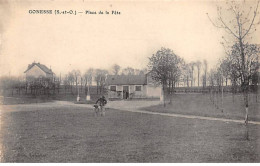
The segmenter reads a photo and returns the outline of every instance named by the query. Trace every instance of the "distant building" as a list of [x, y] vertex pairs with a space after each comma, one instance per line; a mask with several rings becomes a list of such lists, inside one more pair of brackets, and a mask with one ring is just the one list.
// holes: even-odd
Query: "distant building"
[[38, 78], [48, 78], [53, 79], [55, 75], [52, 70], [45, 66], [45, 65], [39, 63], [35, 63], [35, 62], [31, 64], [29, 64], [27, 69], [24, 73], [26, 74], [26, 80], [28, 80]]
[[106, 84], [108, 89], [108, 98], [111, 99], [129, 99], [148, 98], [161, 98], [162, 93], [162, 89], [160, 85], [155, 85], [152, 80], [149, 74], [145, 74], [147, 75], [108, 75], [106, 80]]

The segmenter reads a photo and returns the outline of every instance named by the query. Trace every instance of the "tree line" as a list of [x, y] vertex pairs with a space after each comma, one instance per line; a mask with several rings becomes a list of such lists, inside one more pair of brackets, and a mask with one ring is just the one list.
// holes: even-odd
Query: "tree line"
[[79, 70], [75, 69], [70, 71], [61, 78], [61, 76], [59, 77], [55, 76], [51, 78], [47, 78], [43, 77], [39, 78], [27, 78], [11, 76], [4, 76], [0, 77], [0, 92], [2, 95], [8, 92], [12, 95], [16, 94], [21, 95], [19, 94], [34, 95], [48, 95], [58, 93], [59, 95], [60, 90], [64, 90], [65, 94], [69, 93], [74, 95], [75, 94], [83, 93], [86, 95], [88, 94], [90, 86], [95, 85], [96, 89], [96, 94], [102, 94], [106, 93], [105, 82], [106, 77], [108, 74], [115, 75], [145, 75], [147, 72], [147, 68], [139, 69], [130, 67], [122, 68], [118, 64], [114, 64], [110, 69], [111, 70], [90, 68], [83, 72]]
[[0, 89], [1, 95], [9, 94], [13, 96], [14, 95], [24, 95], [22, 94], [29, 95], [35, 95], [33, 96], [40, 95], [48, 95], [52, 94], [59, 93], [60, 89], [60, 80], [59, 82], [58, 78], [44, 78], [46, 77], [38, 78], [27, 78], [27, 80], [21, 77], [7, 76], [2, 76], [4, 77], [0, 77]]

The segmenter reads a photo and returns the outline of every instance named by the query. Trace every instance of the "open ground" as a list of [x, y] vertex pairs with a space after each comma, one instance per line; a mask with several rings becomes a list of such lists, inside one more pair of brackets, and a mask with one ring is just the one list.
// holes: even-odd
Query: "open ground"
[[[250, 124], [246, 126], [242, 123], [198, 119], [194, 118], [176, 117], [155, 115], [147, 113], [131, 112], [132, 111], [144, 110], [146, 112], [155, 112], [171, 114], [191, 115], [232, 119], [243, 120], [243, 111], [238, 111], [239, 106], [233, 109], [224, 109], [224, 113], [214, 107], [204, 99], [208, 96], [201, 94], [187, 96], [189, 100], [183, 101], [183, 95], [176, 95], [172, 106], [163, 107], [158, 101], [117, 101], [109, 102], [105, 117], [95, 117], [92, 109], [92, 105], [82, 104], [75, 104], [71, 102], [56, 101], [52, 102], [15, 105], [1, 105], [1, 133], [0, 138], [1, 162], [260, 162], [260, 149], [259, 145], [260, 141], [260, 125], [254, 124]], [[251, 108], [251, 116], [255, 122], [259, 120], [259, 107], [257, 102]], [[239, 102], [240, 98], [238, 95], [235, 101]]]

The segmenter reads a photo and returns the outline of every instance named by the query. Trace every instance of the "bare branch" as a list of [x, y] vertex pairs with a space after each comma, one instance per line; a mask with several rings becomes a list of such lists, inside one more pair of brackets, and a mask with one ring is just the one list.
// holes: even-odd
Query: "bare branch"
[[240, 16], [239, 11], [236, 16], [237, 26], [238, 24], [238, 32], [239, 30], [238, 34], [239, 32], [239, 38], [241, 36], [242, 32], [242, 24], [240, 22]]
[[249, 27], [245, 34], [242, 36], [242, 39], [246, 36], [251, 29], [252, 26], [256, 17], [258, 9], [259, 3], [260, 1], [258, 1], [257, 4], [256, 9], [255, 9], [253, 18]]
[[222, 26], [219, 26], [212, 21], [208, 14], [209, 13], [206, 13], [210, 21], [213, 25], [214, 26], [218, 28], [226, 28]]
[[251, 13], [252, 7], [250, 7], [250, 9], [246, 16], [246, 20], [248, 18], [250, 13]]
[[239, 38], [226, 24], [223, 20], [221, 16], [219, 18], [222, 24], [224, 25], [225, 29], [227, 29], [234, 37]]
[[227, 50], [224, 44], [222, 44], [223, 47], [226, 55], [230, 56], [231, 53], [227, 51]]
[[237, 16], [237, 13], [232, 4], [230, 9], [234, 12], [232, 13], [236, 14], [234, 15]]

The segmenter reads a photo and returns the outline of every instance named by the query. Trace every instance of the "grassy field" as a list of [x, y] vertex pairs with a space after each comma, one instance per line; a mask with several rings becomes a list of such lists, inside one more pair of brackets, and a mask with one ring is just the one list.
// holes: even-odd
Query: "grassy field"
[[10, 97], [6, 97], [0, 96], [0, 104], [4, 105], [8, 105], [23, 104], [40, 103], [52, 102], [54, 100], [51, 97], [45, 96], [31, 97], [33, 96], [22, 96]]
[[216, 121], [176, 118], [127, 112], [110, 109], [107, 112], [105, 117], [94, 117], [91, 109], [74, 106], [51, 106], [39, 104], [31, 104], [33, 105], [0, 106], [1, 112], [1, 130], [0, 139], [1, 161], [4, 162], [260, 162], [260, 150], [259, 146], [260, 140], [259, 135], [260, 125], [253, 125], [246, 126], [236, 123], [225, 123]]
[[49, 95], [34, 96], [30, 95], [10, 96], [0, 96], [0, 104], [4, 105], [8, 105], [25, 104], [44, 103], [48, 102], [57, 101], [69, 101], [74, 102], [80, 104], [90, 104], [95, 102], [100, 96], [101, 95], [93, 95], [91, 101], [86, 101], [86, 96], [84, 95], [80, 95], [81, 101], [79, 102], [75, 101], [77, 100], [77, 96], [76, 94], [74, 95], [71, 94], [69, 95], [64, 96], [66, 95], [55, 94], [57, 95], [53, 95], [47, 96]]
[[[25, 89], [21, 89], [20, 94], [18, 90], [8, 89], [0, 90], [0, 104], [9, 105], [19, 104], [38, 103], [48, 102], [53, 100], [66, 101], [71, 101], [76, 102], [76, 99], [78, 95], [78, 89], [74, 85], [72, 89], [73, 90], [67, 89], [65, 92], [65, 88], [64, 85], [61, 85], [59, 90], [59, 92], [57, 88], [54, 94], [53, 90], [49, 90], [49, 94], [44, 94], [43, 91], [38, 91], [37, 95], [36, 93], [31, 93], [30, 88], [26, 93]], [[90, 86], [91, 101], [96, 101], [101, 95], [99, 90], [97, 93], [97, 87], [95, 86]], [[86, 101], [86, 95], [84, 86], [79, 86], [79, 95], [81, 99], [81, 103], [89, 103], [87, 102]], [[106, 96], [106, 92], [104, 95]]]
[[[218, 102], [219, 108], [216, 108], [213, 103], [210, 99], [210, 94], [177, 94], [173, 97], [172, 104], [173, 105], [167, 104], [165, 108], [161, 105], [144, 108], [142, 109], [149, 111], [155, 112], [174, 113], [189, 115], [207, 116], [234, 119], [244, 119], [245, 115], [243, 96], [241, 95], [235, 95], [233, 103], [232, 94], [225, 94], [223, 102], [223, 112], [222, 109], [222, 105], [219, 97]], [[257, 103], [255, 100], [255, 94], [251, 94], [249, 102], [249, 120], [253, 120], [260, 121], [260, 109], [259, 100]]]

